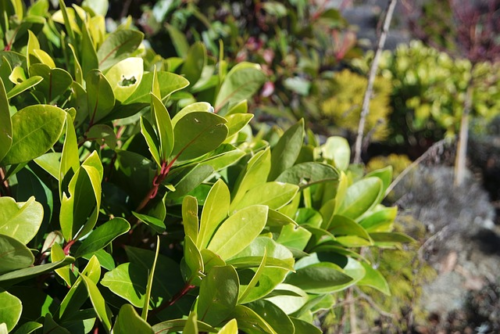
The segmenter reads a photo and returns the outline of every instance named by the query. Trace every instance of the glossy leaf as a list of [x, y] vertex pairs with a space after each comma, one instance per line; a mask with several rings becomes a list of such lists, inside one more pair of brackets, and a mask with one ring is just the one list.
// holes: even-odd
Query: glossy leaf
[[2, 264], [0, 268], [0, 275], [31, 266], [34, 262], [34, 258], [30, 250], [22, 243], [16, 239], [6, 235], [0, 234], [0, 260]]
[[338, 291], [339, 287], [349, 283], [354, 280], [349, 276], [344, 274], [342, 269], [333, 263], [321, 262], [298, 269], [295, 273], [290, 273], [285, 282], [289, 284], [297, 286], [307, 292], [316, 293], [324, 293]]
[[195, 241], [198, 239], [199, 224], [198, 220], [198, 203], [196, 198], [192, 196], [185, 196], [183, 200], [182, 207], [182, 216], [184, 228], [185, 235]]
[[189, 81], [191, 86], [195, 85], [200, 78], [204, 67], [207, 61], [207, 52], [203, 43], [197, 42], [192, 45], [189, 50], [185, 61], [181, 69], [181, 73], [185, 75], [185, 78]]
[[355, 220], [376, 205], [382, 191], [382, 183], [379, 178], [372, 177], [366, 178], [355, 183], [348, 188], [344, 199], [339, 209], [338, 214]]
[[236, 319], [232, 319], [232, 320], [222, 327], [218, 333], [219, 334], [238, 334], [238, 327]]
[[90, 299], [95, 310], [97, 315], [107, 331], [109, 332], [112, 328], [110, 317], [111, 319], [110, 313], [107, 308], [106, 303], [95, 283], [90, 279], [84, 275], [81, 275], [82, 279], [86, 286], [90, 296]]
[[312, 162], [305, 162], [296, 165], [286, 170], [276, 178], [276, 182], [281, 182], [298, 185], [302, 187], [306, 187], [317, 183], [324, 182], [336, 181], [340, 178], [337, 170], [331, 166], [322, 163]]
[[226, 266], [222, 267], [214, 267], [210, 272], [207, 277], [203, 279], [201, 283], [197, 311], [200, 315], [200, 320], [215, 326], [228, 317], [229, 317], [237, 303], [239, 286], [238, 275], [232, 266]]
[[110, 84], [117, 101], [124, 102], [130, 97], [139, 86], [141, 82], [144, 72], [143, 58], [134, 57], [130, 57], [119, 62], [109, 69], [105, 74], [105, 76]]
[[[54, 263], [47, 264], [30, 267], [17, 270], [1, 275], [0, 276], [0, 286], [8, 286], [15, 283], [23, 281], [54, 270], [72, 263], [76, 260], [71, 257], [66, 257], [64, 260]], [[1, 235], [0, 239], [2, 239]]]
[[272, 150], [271, 157], [271, 169], [267, 180], [273, 181], [274, 180], [287, 169], [293, 166], [300, 152], [303, 143], [304, 135], [304, 120], [302, 119], [287, 130], [281, 137], [276, 145]]
[[335, 215], [333, 218], [328, 230], [331, 233], [336, 237], [336, 241], [348, 247], [356, 247], [367, 246], [372, 244], [371, 239], [367, 232], [358, 224], [353, 220], [343, 216]]
[[0, 289], [0, 316], [1, 322], [6, 324], [8, 332], [10, 331], [15, 327], [19, 320], [21, 316], [23, 306], [20, 300], [15, 296], [7, 292]]
[[368, 286], [376, 289], [388, 296], [392, 295], [391, 294], [389, 285], [381, 273], [368, 264], [363, 262], [360, 263], [364, 268], [366, 272], [364, 276], [357, 284], [363, 286]]
[[90, 253], [95, 252], [105, 247], [110, 243], [116, 238], [121, 235], [129, 231], [130, 227], [129, 223], [125, 219], [121, 218], [114, 218], [92, 231], [89, 236], [85, 238], [75, 253], [75, 257], [81, 257], [85, 255]]
[[11, 119], [9, 111], [9, 104], [3, 80], [0, 80], [0, 163], [10, 149], [13, 139], [12, 126]]
[[43, 325], [37, 322], [33, 321], [28, 321], [19, 326], [15, 332], [13, 333], [18, 334], [29, 334], [43, 327]]
[[251, 242], [251, 244], [229, 260], [226, 262], [236, 267], [255, 267], [260, 266], [263, 257], [266, 256], [266, 267], [274, 267], [292, 271], [294, 262], [293, 255], [288, 249], [288, 248], [270, 238], [264, 237], [258, 237]]
[[402, 233], [396, 232], [374, 232], [369, 234], [372, 239], [377, 246], [385, 246], [390, 247], [398, 245], [402, 243], [411, 243], [416, 241], [414, 239]]
[[257, 91], [266, 80], [266, 76], [261, 70], [259, 65], [247, 63], [240, 63], [231, 70], [227, 75], [221, 87], [215, 103], [216, 112], [227, 104], [231, 105], [248, 99]]
[[251, 189], [243, 196], [239, 202], [233, 202], [230, 209], [231, 212], [237, 211], [252, 205], [265, 205], [269, 207], [269, 209], [277, 210], [289, 203], [295, 196], [299, 190], [298, 186], [290, 184], [277, 182], [269, 182], [257, 187]]
[[182, 333], [185, 334], [198, 334], [197, 317], [197, 316], [196, 312], [191, 311], [188, 317]]
[[[65, 267], [58, 269], [55, 270], [56, 274], [63, 279], [68, 287], [72, 286], [75, 281], [75, 277], [71, 270], [70, 266], [65, 266]], [[61, 245], [57, 243], [54, 243], [51, 248], [50, 250], [51, 254], [51, 262], [55, 263], [56, 262], [64, 260], [66, 256], [63, 249]]]
[[252, 333], [256, 332], [270, 334], [277, 334], [277, 332], [253, 310], [245, 306], [241, 305], [237, 305], [234, 310], [233, 317], [237, 320], [239, 328], [245, 332], [249, 332]]
[[303, 306], [305, 305], [308, 300], [308, 296], [306, 292], [299, 288], [293, 285], [285, 284], [279, 284], [273, 292], [271, 296], [267, 297], [266, 300], [274, 304], [282, 310], [287, 314], [291, 314], [299, 310]]
[[295, 330], [295, 334], [321, 334], [322, 332], [320, 329], [313, 325], [303, 320], [291, 317], [292, 318], [290, 318], [293, 323]]
[[387, 230], [391, 228], [398, 211], [397, 207], [393, 207], [389, 208], [384, 208], [377, 211], [368, 216], [361, 220], [359, 224], [369, 232], [388, 232]]
[[31, 77], [26, 79], [21, 82], [16, 82], [16, 84], [12, 89], [8, 91], [7, 95], [8, 99], [12, 99], [14, 97], [31, 88], [39, 84], [43, 79], [42, 77], [38, 76], [33, 76]]
[[208, 247], [208, 249], [219, 255], [223, 259], [227, 259], [237, 254], [252, 242], [261, 232], [267, 220], [268, 207], [260, 205], [254, 205], [241, 210], [227, 219], [220, 227], [215, 234]]
[[225, 117], [227, 121], [228, 133], [228, 138], [234, 135], [240, 131], [242, 129], [252, 120], [253, 116], [252, 114], [244, 114], [238, 113], [233, 115], [225, 116]]
[[184, 259], [188, 268], [189, 268], [189, 272], [187, 276], [187, 280], [191, 282], [195, 282], [195, 279], [199, 277], [204, 271], [204, 264], [202, 256], [199, 250], [193, 240], [187, 235], [184, 242]]
[[[154, 333], [160, 333], [164, 334], [169, 333], [178, 332], [183, 330], [187, 322], [187, 319], [177, 319], [173, 320], [170, 320], [159, 323], [153, 326]], [[204, 332], [217, 333], [217, 330], [208, 324], [197, 320], [197, 324], [198, 330]]]
[[71, 86], [73, 82], [71, 75], [63, 69], [55, 68], [51, 68], [44, 64], [34, 64], [29, 68], [30, 76], [39, 76], [44, 79], [36, 86], [36, 90], [41, 92], [46, 100], [46, 103], [51, 103], [55, 100], [61, 95], [65, 93]]
[[66, 127], [66, 135], [62, 151], [62, 153], [59, 157], [61, 161], [60, 162], [57, 179], [59, 180], [59, 194], [61, 200], [63, 192], [67, 192], [68, 184], [73, 176], [78, 170], [80, 166], [78, 151], [78, 147], [76, 134], [74, 126], [71, 118], [68, 114], [65, 121]]
[[367, 174], [366, 177], [378, 177], [382, 182], [383, 187], [382, 188], [382, 195], [385, 195], [386, 190], [387, 190], [391, 183], [392, 182], [393, 170], [392, 166], [388, 166], [386, 167], [381, 169], [375, 170]]
[[136, 30], [118, 30], [108, 35], [108, 36], [99, 49], [97, 53], [99, 64], [99, 69], [104, 70], [112, 66], [127, 57], [138, 48], [143, 39], [143, 34]]
[[217, 148], [226, 138], [228, 130], [225, 125], [226, 121], [223, 117], [207, 112], [192, 112], [179, 119], [175, 125], [174, 130], [174, 135], [175, 141], [172, 155], [177, 157], [178, 161], [196, 158]]
[[[188, 86], [189, 82], [183, 77], [173, 73], [165, 72], [159, 72], [156, 74], [160, 89], [161, 97], [159, 95], [158, 98], [163, 99], [171, 94]], [[137, 88], [132, 94], [123, 104], [131, 104], [138, 103], [149, 104], [151, 100], [150, 94], [153, 81], [154, 73], [149, 73], [143, 74], [142, 80]]]
[[265, 150], [257, 153], [249, 160], [247, 165], [244, 171], [240, 175], [233, 190], [232, 196], [235, 203], [239, 202], [248, 190], [266, 183], [267, 178], [271, 167], [271, 158], [270, 149]]
[[150, 302], [153, 285], [154, 281], [154, 277], [159, 254], [160, 244], [160, 238], [161, 237], [157, 236], [156, 245], [156, 249], [155, 256], [153, 261], [152, 266], [149, 272], [144, 301], [143, 307], [142, 310], [141, 317], [146, 323], [148, 316], [149, 306]]
[[152, 94], [151, 97], [151, 106], [155, 116], [156, 122], [160, 144], [160, 159], [165, 162], [171, 154], [174, 147], [174, 132], [169, 114], [167, 110], [159, 98]]
[[135, 217], [146, 224], [154, 231], [159, 234], [163, 233], [164, 232], [166, 228], [165, 223], [161, 220], [155, 217], [143, 214], [140, 214], [136, 212], [132, 212]]
[[88, 112], [90, 119], [92, 123], [97, 122], [107, 116], [112, 111], [115, 104], [115, 100], [113, 91], [109, 83], [103, 74], [97, 70], [90, 70], [85, 79], [86, 81]]
[[162, 164], [160, 156], [160, 145], [159, 140], [155, 131], [150, 122], [145, 118], [141, 116], [140, 120], [141, 132], [148, 146], [150, 152], [153, 159], [156, 163], [159, 169]]
[[16, 203], [14, 199], [9, 197], [0, 197], [0, 234], [6, 235], [16, 239], [23, 244], [29, 243], [36, 235], [39, 229], [43, 219], [43, 207], [40, 203], [36, 202], [34, 197], [32, 197], [26, 202], [22, 202]]
[[345, 138], [339, 137], [329, 137], [326, 143], [322, 146], [321, 151], [324, 158], [331, 160], [338, 169], [344, 171], [348, 169], [350, 158], [350, 148], [349, 144]]
[[246, 305], [250, 308], [255, 312], [265, 321], [278, 333], [294, 333], [294, 326], [292, 322], [285, 312], [271, 302], [266, 300], [258, 300]]
[[27, 162], [40, 156], [50, 149], [60, 137], [63, 127], [66, 115], [62, 109], [52, 106], [46, 105], [31, 105], [19, 111], [11, 118], [12, 124], [13, 142], [10, 150], [1, 162], [5, 165], [20, 164], [18, 163]]
[[227, 186], [222, 179], [219, 179], [213, 186], [210, 191], [205, 202], [201, 216], [200, 227], [198, 238], [196, 243], [199, 248], [206, 248], [223, 219], [227, 217], [230, 203], [230, 194]]

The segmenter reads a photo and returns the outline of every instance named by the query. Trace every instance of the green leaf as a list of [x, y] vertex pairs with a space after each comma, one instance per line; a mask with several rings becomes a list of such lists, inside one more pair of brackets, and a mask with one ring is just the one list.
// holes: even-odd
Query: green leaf
[[293, 166], [300, 152], [303, 143], [304, 133], [304, 120], [302, 119], [287, 130], [281, 137], [276, 145], [272, 150], [271, 157], [271, 170], [268, 178], [269, 182], [274, 180], [287, 169]]
[[160, 246], [160, 238], [161, 237], [157, 236], [156, 249], [155, 255], [151, 269], [149, 273], [146, 289], [146, 292], [144, 298], [144, 302], [142, 310], [141, 318], [146, 322], [148, 317], [149, 306], [151, 297], [151, 293], [153, 285], [154, 276], [155, 274], [156, 266], [158, 259], [159, 252]]
[[154, 113], [155, 118], [156, 122], [156, 126], [158, 131], [160, 143], [160, 159], [162, 162], [166, 161], [171, 154], [174, 147], [174, 137], [174, 131], [172, 127], [172, 123], [169, 114], [167, 110], [161, 101], [158, 97], [152, 94], [151, 97], [151, 107]]
[[302, 227], [298, 227], [291, 224], [282, 227], [282, 229], [277, 241], [281, 244], [288, 247], [301, 250], [305, 249], [312, 235], [309, 231]]
[[287, 169], [276, 178], [276, 182], [281, 182], [298, 185], [302, 187], [307, 187], [317, 183], [335, 181], [339, 180], [339, 173], [334, 167], [322, 163], [314, 162], [304, 162]]
[[207, 249], [212, 251], [217, 254], [223, 259], [228, 259], [237, 254], [250, 244], [261, 232], [267, 222], [268, 207], [261, 205], [256, 205], [245, 208], [230, 217], [222, 224], [213, 237]]
[[61, 304], [57, 313], [58, 318], [64, 321], [73, 317], [79, 312], [84, 303], [88, 300], [89, 296], [88, 290], [83, 281], [82, 275], [84, 275], [94, 282], [96, 285], [99, 280], [101, 273], [101, 267], [97, 257], [92, 257], [87, 264], [84, 269], [71, 287], [61, 303]]
[[245, 331], [243, 332], [256, 333], [277, 334], [277, 332], [253, 310], [245, 306], [241, 305], [237, 305], [234, 310], [232, 316], [237, 320], [239, 329]]
[[376, 211], [370, 215], [361, 220], [359, 224], [365, 229], [369, 232], [389, 232], [388, 229], [390, 229], [396, 217], [398, 209], [397, 207], [386, 208], [384, 208]]
[[222, 327], [218, 333], [219, 334], [238, 334], [238, 328], [236, 319], [232, 319], [232, 320], [228, 322], [225, 326]]
[[133, 215], [141, 221], [145, 223], [154, 231], [159, 234], [163, 233], [165, 231], [166, 227], [164, 222], [158, 218], [143, 214], [140, 214], [136, 212], [132, 212]]
[[344, 171], [348, 168], [350, 160], [350, 148], [349, 144], [345, 138], [339, 137], [330, 137], [325, 144], [320, 148], [324, 158], [331, 160], [338, 169]]
[[248, 190], [266, 183], [267, 178], [271, 167], [271, 158], [270, 149], [265, 150], [257, 153], [249, 160], [247, 165], [244, 171], [240, 175], [233, 190], [232, 196], [233, 198], [233, 203], [238, 203]]
[[44, 334], [71, 334], [67, 329], [61, 326], [54, 321], [50, 313], [47, 313], [45, 316], [43, 328], [44, 332]]
[[189, 315], [185, 325], [183, 329], [183, 334], [198, 334], [197, 317], [197, 316], [196, 312], [191, 311]]
[[241, 130], [252, 120], [253, 116], [253, 114], [236, 114], [230, 115], [225, 117], [228, 123], [226, 124], [228, 128], [228, 138], [236, 134]]
[[361, 280], [357, 282], [357, 285], [364, 286], [368, 286], [376, 289], [388, 296], [392, 295], [391, 294], [389, 285], [382, 274], [377, 270], [370, 265], [362, 261], [361, 264], [365, 270], [365, 275]]
[[[159, 323], [153, 326], [154, 333], [159, 333], [164, 334], [182, 331], [187, 323], [187, 319], [176, 319], [174, 320], [170, 320]], [[217, 330], [211, 326], [201, 321], [197, 320], [197, 327], [200, 332], [204, 332], [217, 333]]]
[[18, 298], [11, 294], [6, 291], [0, 290], [0, 316], [1, 322], [6, 324], [8, 331], [10, 331], [15, 327], [19, 320], [21, 316], [23, 307], [21, 302]]
[[201, 217], [200, 228], [196, 245], [201, 249], [206, 248], [220, 224], [227, 216], [228, 214], [230, 202], [230, 194], [227, 186], [222, 179], [219, 179], [212, 187], [208, 195], [204, 205]]
[[184, 228], [185, 235], [189, 237], [193, 240], [198, 240], [198, 230], [199, 226], [198, 215], [198, 203], [196, 198], [192, 196], [185, 196], [183, 200], [182, 207], [182, 216]]
[[16, 84], [12, 89], [8, 91], [7, 95], [8, 99], [12, 99], [14, 97], [31, 88], [39, 84], [43, 79], [42, 77], [37, 76], [33, 76], [21, 82], [16, 82]]
[[[249, 283], [245, 286], [240, 286], [238, 301], [238, 304], [245, 304], [243, 303], [250, 301], [246, 299], [254, 287], [256, 287], [259, 282], [261, 276], [266, 266], [267, 256], [267, 249], [264, 249], [264, 253], [262, 257], [261, 261], [255, 273]], [[243, 287], [245, 289], [240, 289]]]
[[294, 260], [293, 255], [288, 248], [267, 237], [257, 237], [244, 249], [236, 255], [226, 262], [236, 267], [256, 267], [261, 265], [263, 256], [266, 256], [266, 267], [272, 267], [281, 268], [289, 271], [293, 271]]
[[53, 106], [45, 105], [33, 105], [25, 108], [19, 111], [11, 118], [12, 122], [13, 142], [10, 150], [2, 161], [4, 165], [11, 165], [29, 161], [42, 155], [52, 147], [60, 137], [64, 124], [66, 113], [61, 109]]
[[269, 301], [263, 300], [258, 300], [246, 305], [255, 312], [265, 321], [278, 333], [294, 333], [294, 325], [290, 319], [280, 308]]
[[[155, 253], [150, 251], [127, 246], [125, 250], [131, 262], [120, 265], [113, 270], [106, 273], [101, 281], [102, 285], [109, 288], [112, 292], [127, 300], [136, 307], [143, 307], [144, 303], [148, 275], [153, 265]], [[169, 299], [175, 294], [184, 286], [184, 282], [180, 272], [179, 265], [169, 258], [159, 254], [153, 283], [152, 294], [152, 300], [155, 307]], [[176, 307], [175, 304], [172, 308]]]
[[160, 145], [157, 135], [150, 122], [145, 118], [142, 115], [140, 119], [141, 132], [146, 141], [148, 147], [153, 159], [156, 163], [159, 169], [162, 164], [159, 151]]
[[205, 271], [203, 259], [201, 254], [199, 250], [193, 240], [187, 235], [184, 242], [184, 259], [188, 268], [190, 272], [187, 275], [187, 280], [193, 283], [198, 276]]
[[282, 310], [287, 314], [291, 314], [299, 310], [305, 305], [308, 300], [308, 296], [306, 292], [299, 288], [293, 285], [285, 284], [279, 284], [273, 292], [272, 295], [267, 297], [266, 300], [274, 304]]
[[355, 183], [348, 188], [343, 201], [339, 209], [338, 214], [355, 220], [361, 216], [376, 205], [380, 194], [382, 191], [382, 183], [379, 178], [373, 177], [369, 177], [361, 180]]
[[97, 15], [106, 16], [109, 7], [109, 3], [108, 0], [86, 0], [83, 2], [83, 6], [87, 6], [93, 10]]
[[174, 184], [175, 191], [168, 194], [170, 199], [176, 199], [181, 197], [189, 193], [194, 190], [205, 180], [211, 176], [214, 172], [213, 168], [209, 165], [196, 164], [186, 171], [186, 173], [178, 182]]
[[[171, 95], [171, 94], [188, 86], [189, 82], [184, 78], [174, 73], [164, 72], [157, 72], [156, 74], [160, 89], [161, 97], [159, 96], [157, 97], [163, 100], [165, 97]], [[123, 104], [143, 103], [148, 104], [152, 101], [150, 96], [152, 84], [153, 86], [154, 72], [144, 73], [142, 79], [137, 89], [133, 93]]]
[[[56, 274], [63, 279], [68, 287], [72, 286], [76, 279], [69, 265], [64, 267], [55, 270]], [[63, 249], [59, 243], [54, 242], [50, 250], [51, 252], [51, 262], [55, 263], [56, 262], [64, 260], [66, 256]]]
[[103, 325], [108, 332], [110, 331], [112, 327], [110, 317], [111, 319], [111, 314], [107, 308], [106, 303], [104, 299], [96, 285], [93, 281], [84, 275], [79, 276], [82, 278], [84, 283], [87, 288], [92, 304], [97, 315]]
[[332, 263], [326, 262], [320, 262], [299, 269], [294, 273], [289, 274], [285, 282], [289, 284], [297, 286], [307, 292], [316, 293], [327, 293], [337, 291], [346, 284], [352, 282], [353, 280], [350, 276], [346, 275], [340, 267]]
[[12, 144], [12, 138], [13, 136], [11, 119], [9, 109], [9, 104], [4, 84], [2, 80], [0, 80], [0, 163], [10, 149]]
[[235, 270], [232, 266], [225, 266], [223, 267], [214, 267], [210, 272], [207, 277], [202, 280], [200, 288], [199, 298], [197, 306], [197, 312], [200, 316], [200, 320], [205, 322], [211, 325], [216, 326], [229, 317], [237, 303], [239, 286], [239, 281], [238, 276]]
[[0, 260], [2, 264], [0, 268], [0, 275], [20, 269], [28, 267], [32, 265], [34, 261], [34, 258], [30, 250], [22, 243], [16, 239], [6, 235], [0, 234]]
[[297, 226], [297, 224], [294, 220], [282, 213], [278, 211], [270, 209], [268, 213], [268, 220], [266, 224], [267, 226], [274, 227], [281, 227], [290, 224], [294, 226]]
[[295, 330], [295, 334], [321, 334], [322, 332], [320, 329], [313, 325], [303, 320], [291, 317], [292, 318], [290, 318], [293, 323]]
[[277, 210], [283, 207], [293, 199], [299, 190], [299, 187], [295, 185], [278, 182], [269, 182], [257, 187], [255, 187], [249, 190], [242, 198], [239, 202], [232, 202], [230, 209], [231, 212], [237, 211], [252, 205], [265, 205], [269, 207], [269, 209]]
[[178, 120], [174, 127], [174, 135], [175, 141], [173, 151], [171, 155], [176, 156], [178, 161], [194, 159], [217, 148], [226, 138], [228, 130], [225, 125], [226, 121], [223, 117], [207, 112], [191, 112]]
[[98, 70], [90, 70], [85, 78], [86, 84], [88, 104], [88, 113], [92, 124], [104, 118], [112, 111], [115, 104], [115, 100], [113, 91], [109, 83], [103, 74]]
[[37, 322], [31, 321], [29, 321], [19, 326], [15, 332], [13, 333], [16, 334], [29, 334], [43, 327], [43, 325]]
[[198, 80], [200, 79], [203, 69], [206, 65], [207, 59], [207, 52], [203, 43], [201, 42], [196, 42], [191, 46], [189, 50], [185, 61], [181, 69], [180, 73], [184, 74], [185, 78], [189, 81], [191, 86], [195, 85]]
[[[21, 269], [10, 272], [6, 274], [0, 275], [0, 286], [8, 286], [12, 284], [26, 280], [44, 273], [50, 272], [61, 267], [63, 267], [75, 261], [75, 259], [71, 257], [66, 257], [64, 260], [54, 263], [47, 264], [26, 268]], [[1, 235], [0, 239], [2, 239]]]
[[125, 219], [121, 218], [114, 218], [92, 231], [89, 236], [85, 238], [75, 253], [75, 257], [81, 257], [90, 253], [95, 252], [105, 247], [115, 239], [119, 236], [125, 233], [130, 230], [130, 225]]
[[179, 31], [178, 29], [171, 25], [167, 23], [166, 27], [178, 56], [185, 58], [188, 53], [189, 49], [189, 45], [186, 38], [184, 34]]
[[43, 207], [40, 203], [36, 202], [34, 197], [32, 197], [26, 202], [22, 202], [16, 203], [14, 199], [9, 197], [0, 197], [0, 234], [6, 235], [16, 239], [23, 244], [29, 243], [36, 235], [41, 225], [43, 218]]
[[97, 54], [99, 62], [99, 69], [104, 70], [112, 66], [122, 60], [126, 58], [139, 47], [143, 39], [143, 34], [136, 30], [117, 30], [109, 35], [98, 50]]
[[37, 85], [36, 90], [41, 92], [46, 100], [45, 103], [51, 103], [56, 100], [59, 96], [63, 94], [72, 86], [73, 80], [70, 74], [66, 71], [62, 69], [58, 68], [51, 68], [44, 64], [34, 64], [29, 68], [30, 76], [39, 76], [44, 79]]
[[383, 187], [382, 188], [382, 196], [384, 196], [386, 191], [390, 185], [392, 181], [393, 170], [392, 166], [388, 166], [386, 167], [381, 169], [375, 170], [367, 174], [366, 177], [378, 177], [382, 182]]
[[332, 220], [331, 224], [329, 225], [328, 230], [331, 233], [336, 237], [336, 241], [343, 245], [347, 247], [358, 247], [371, 245], [372, 243], [371, 239], [367, 232], [357, 223], [351, 219], [340, 215], [335, 215]]
[[144, 72], [143, 58], [134, 57], [130, 57], [119, 62], [109, 69], [105, 74], [105, 75], [113, 90], [116, 100], [122, 102], [126, 101], [135, 91], [140, 85]]
[[[88, 28], [86, 23], [84, 23], [80, 25], [81, 27], [81, 54], [82, 74], [84, 78], [88, 76], [90, 72], [99, 68], [98, 62], [98, 58], [95, 47], [94, 43], [90, 35], [90, 32]], [[80, 14], [75, 13], [77, 17]]]
[[266, 76], [257, 64], [252, 64], [243, 62], [237, 65], [227, 74], [218, 94], [215, 105], [216, 112], [218, 111], [227, 104], [232, 105], [248, 99], [257, 92], [257, 91], [266, 80]]
[[[59, 191], [60, 199], [62, 199], [62, 194], [67, 191], [68, 184], [72, 177], [78, 170], [80, 166], [78, 151], [78, 147], [75, 129], [71, 118], [68, 114], [65, 121], [66, 125], [66, 135], [63, 147], [62, 153], [59, 157], [61, 161], [57, 175], [57, 179], [59, 180]], [[56, 159], [53, 156], [52, 159]]]

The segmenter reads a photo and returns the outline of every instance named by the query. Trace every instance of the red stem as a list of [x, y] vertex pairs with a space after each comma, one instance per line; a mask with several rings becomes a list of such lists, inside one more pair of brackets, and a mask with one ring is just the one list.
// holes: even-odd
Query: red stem
[[191, 285], [191, 281], [188, 281], [183, 288], [166, 303], [160, 306], [160, 307], [153, 310], [149, 313], [149, 317], [150, 317], [156, 314], [173, 305], [181, 298], [187, 294], [188, 292], [196, 287], [195, 285]]
[[68, 241], [63, 249], [64, 252], [66, 256], [69, 255], [70, 251], [70, 249], [74, 243], [77, 241], [73, 240], [69, 240], [71, 241]]

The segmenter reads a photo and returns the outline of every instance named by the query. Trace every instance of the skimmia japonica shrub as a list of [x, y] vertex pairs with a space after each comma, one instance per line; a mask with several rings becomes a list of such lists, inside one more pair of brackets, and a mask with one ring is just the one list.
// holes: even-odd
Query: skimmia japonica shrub
[[142, 34], [125, 24], [107, 34], [98, 6], [66, 7], [61, 0], [59, 11], [49, 12], [48, 0], [37, 1], [28, 9], [19, 1], [3, 1], [4, 15], [0, 19], [4, 52], [0, 50], [0, 306], [0, 333], [167, 333], [172, 332], [195, 333], [321, 333], [312, 323], [316, 313], [333, 305], [339, 292], [355, 285], [369, 286], [389, 295], [389, 287], [382, 275], [362, 256], [361, 247], [392, 248], [412, 239], [391, 230], [397, 210], [380, 204], [391, 181], [391, 169], [380, 169], [365, 176], [361, 167], [349, 165], [350, 150], [346, 140], [334, 136], [320, 145], [301, 120], [284, 132], [276, 128], [253, 133], [246, 101], [267, 80], [258, 65], [242, 62], [229, 69], [224, 61], [211, 59], [202, 43], [192, 45], [185, 58], [164, 59], [144, 47]]

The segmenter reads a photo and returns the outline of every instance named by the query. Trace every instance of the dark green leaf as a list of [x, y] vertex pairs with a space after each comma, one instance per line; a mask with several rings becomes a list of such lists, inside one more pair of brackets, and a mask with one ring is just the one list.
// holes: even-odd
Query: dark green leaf
[[366, 273], [364, 277], [359, 281], [358, 281], [357, 285], [369, 286], [378, 290], [388, 296], [392, 295], [391, 294], [389, 285], [381, 273], [365, 262], [361, 262], [361, 264], [364, 268]]
[[237, 302], [238, 296], [239, 284], [238, 275], [232, 266], [226, 266], [222, 267], [214, 267], [210, 272], [207, 277], [202, 280], [200, 288], [200, 293], [198, 302], [197, 311], [200, 315], [200, 320], [215, 326], [230, 316]]
[[189, 50], [185, 61], [181, 69], [180, 73], [184, 74], [185, 78], [189, 81], [191, 86], [195, 85], [200, 78], [204, 67], [207, 61], [207, 52], [203, 43], [199, 42], [193, 44]]
[[0, 275], [0, 286], [10, 286], [10, 285], [39, 275], [45, 273], [50, 272], [61, 267], [63, 267], [74, 262], [76, 260], [71, 257], [66, 257], [64, 260], [54, 263], [47, 264], [26, 268], [21, 269], [10, 272], [6, 274]]
[[264, 300], [261, 300], [250, 303], [246, 305], [255, 312], [265, 321], [278, 333], [294, 333], [294, 326], [292, 322], [288, 316], [278, 307], [269, 301]]
[[[0, 274], [8, 273], [13, 271], [31, 266], [34, 262], [34, 258], [30, 250], [22, 243], [16, 239], [6, 235], [0, 234], [0, 260], [2, 264], [0, 268]], [[0, 279], [4, 276], [0, 276]]]
[[338, 211], [338, 214], [355, 220], [361, 216], [366, 212], [375, 206], [380, 198], [380, 194], [382, 193], [382, 183], [380, 179], [375, 177], [369, 177], [361, 180], [355, 183], [348, 188], [347, 191]]
[[338, 291], [339, 287], [343, 287], [344, 285], [349, 283], [354, 280], [350, 276], [346, 275], [340, 267], [332, 263], [326, 262], [322, 262], [307, 266], [298, 270], [294, 273], [289, 274], [285, 282], [289, 284], [294, 285], [308, 292], [315, 293], [325, 293]]
[[302, 119], [287, 130], [281, 137], [276, 145], [272, 150], [271, 157], [271, 170], [268, 178], [269, 182], [274, 180], [284, 172], [284, 171], [293, 166], [300, 152], [303, 143], [304, 133], [304, 120]]
[[[188, 321], [185, 319], [176, 319], [174, 320], [170, 320], [159, 323], [153, 326], [154, 333], [159, 333], [164, 334], [182, 331]], [[205, 323], [198, 320], [197, 325], [199, 331], [204, 332], [217, 333], [216, 329]]]
[[68, 90], [72, 84], [73, 80], [70, 74], [63, 69], [55, 68], [51, 68], [44, 64], [35, 64], [30, 67], [30, 76], [39, 76], [43, 78], [43, 81], [38, 84], [36, 88], [37, 91], [41, 91], [47, 103], [51, 103]]
[[[6, 93], [5, 87], [2, 80], [0, 80], [0, 163], [9, 150], [12, 144], [12, 135], [13, 137], [11, 119], [9, 111], [9, 104], [8, 99]], [[4, 58], [4, 63], [6, 62]]]
[[125, 219], [121, 218], [115, 218], [93, 230], [89, 236], [85, 238], [80, 246], [75, 253], [75, 257], [81, 257], [85, 255], [90, 253], [95, 252], [105, 247], [110, 243], [116, 238], [121, 235], [125, 233], [130, 229], [130, 225]]
[[85, 78], [86, 84], [88, 104], [88, 114], [92, 124], [104, 118], [112, 111], [115, 104], [115, 100], [113, 91], [109, 83], [103, 74], [98, 70], [90, 70]]
[[309, 186], [316, 183], [333, 181], [337, 181], [339, 177], [338, 171], [334, 168], [332, 166], [316, 162], [305, 162], [296, 165], [286, 170], [277, 177], [275, 181], [298, 185], [302, 187]]

